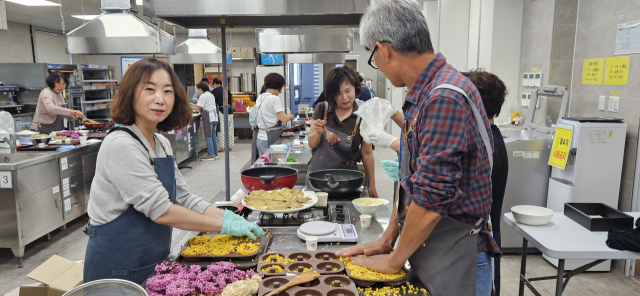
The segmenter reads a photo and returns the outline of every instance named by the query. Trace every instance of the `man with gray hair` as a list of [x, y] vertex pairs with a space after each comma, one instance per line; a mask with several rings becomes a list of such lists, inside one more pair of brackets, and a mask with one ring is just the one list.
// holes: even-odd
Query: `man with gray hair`
[[[368, 64], [384, 73], [395, 87], [409, 87], [403, 107], [405, 119], [401, 140], [382, 131], [375, 135], [373, 145], [395, 148], [400, 154], [398, 201], [388, 227], [380, 240], [344, 249], [336, 254], [340, 256], [351, 256], [352, 263], [385, 273], [397, 273], [407, 260], [430, 293], [435, 296], [454, 295], [459, 296], [490, 295], [492, 290], [491, 263], [489, 256], [501, 256], [500, 251], [487, 228], [492, 200], [492, 186], [491, 181], [493, 140], [489, 122], [480, 96], [474, 85], [449, 64], [441, 53], [434, 53], [426, 20], [421, 7], [415, 0], [376, 0], [367, 10], [360, 23], [361, 43], [372, 53]], [[397, 238], [397, 248], [392, 252]]]

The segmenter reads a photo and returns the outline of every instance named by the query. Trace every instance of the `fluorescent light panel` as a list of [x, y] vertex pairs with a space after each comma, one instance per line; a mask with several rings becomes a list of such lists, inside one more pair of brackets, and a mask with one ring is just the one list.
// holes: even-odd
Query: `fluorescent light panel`
[[9, 2], [26, 6], [60, 6], [60, 4], [49, 1], [43, 0], [7, 0], [5, 1]]
[[143, 0], [136, 0], [136, 4], [139, 5], [143, 5]]
[[98, 15], [70, 15], [75, 18], [87, 20], [91, 20], [97, 17]]

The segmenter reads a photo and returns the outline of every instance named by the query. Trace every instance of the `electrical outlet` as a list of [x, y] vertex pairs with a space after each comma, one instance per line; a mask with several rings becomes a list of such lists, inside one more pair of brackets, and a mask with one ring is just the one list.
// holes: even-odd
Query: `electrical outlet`
[[535, 83], [535, 75], [536, 74], [532, 73], [527, 74], [529, 75], [528, 79], [529, 79], [528, 83], [530, 87], [536, 86], [534, 85]]
[[541, 86], [542, 73], [535, 73], [534, 78], [534, 86]]
[[618, 113], [619, 111], [619, 105], [620, 97], [616, 96], [610, 96], [609, 98], [609, 102], [608, 111], [611, 112]]
[[521, 96], [521, 106], [526, 107], [527, 105], [527, 95], [526, 93], [522, 93]]
[[529, 75], [528, 73], [524, 73], [523, 76], [522, 81], [522, 85], [524, 86], [528, 86], [529, 84], [529, 80], [528, 75]]

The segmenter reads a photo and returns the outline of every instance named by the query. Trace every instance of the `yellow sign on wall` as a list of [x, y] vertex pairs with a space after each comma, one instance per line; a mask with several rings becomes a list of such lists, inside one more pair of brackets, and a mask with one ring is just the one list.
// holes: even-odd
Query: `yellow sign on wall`
[[582, 84], [589, 85], [601, 85], [603, 81], [604, 62], [604, 58], [598, 58], [594, 59], [586, 59], [584, 60], [582, 76]]
[[604, 84], [607, 85], [628, 85], [628, 81], [630, 60], [630, 56], [625, 56], [621, 57], [612, 57], [606, 59], [606, 66]]
[[557, 126], [556, 129], [553, 145], [548, 164], [559, 168], [564, 170], [566, 166], [567, 161], [571, 145], [573, 129], [570, 125], [568, 128]]

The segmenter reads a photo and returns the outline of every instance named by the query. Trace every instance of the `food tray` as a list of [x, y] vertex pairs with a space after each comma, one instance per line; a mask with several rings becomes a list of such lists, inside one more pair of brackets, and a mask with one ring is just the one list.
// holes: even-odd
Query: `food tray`
[[312, 207], [317, 203], [318, 199], [314, 192], [308, 191], [304, 191], [304, 195], [305, 197], [309, 197], [311, 200], [306, 203], [303, 207], [298, 209], [284, 210], [264, 210], [256, 208], [250, 206], [245, 203], [244, 199], [242, 200], [242, 204], [247, 208], [251, 209], [252, 210], [259, 211], [262, 213], [296, 213], [302, 210], [304, 210]]
[[[322, 275], [310, 282], [297, 286], [292, 287], [278, 294], [278, 296], [358, 296], [358, 292], [356, 286], [353, 281], [346, 277], [341, 275]], [[292, 280], [296, 276], [277, 276], [263, 279], [260, 284], [257, 296], [263, 296]]]
[[615, 230], [634, 229], [634, 218], [605, 204], [599, 203], [565, 203], [564, 210], [565, 215], [588, 230], [593, 232]]
[[409, 272], [403, 267], [404, 272], [405, 270], [405, 274], [404, 276], [397, 279], [389, 280], [373, 280], [363, 279], [357, 278], [351, 275], [351, 271], [347, 268], [345, 268], [347, 274], [355, 283], [358, 286], [368, 287], [373, 285], [377, 283], [380, 283], [384, 285], [393, 286], [397, 286], [401, 285], [405, 283], [409, 275]]
[[[188, 240], [185, 245], [181, 248], [180, 252], [180, 256], [186, 261], [198, 261], [204, 259], [218, 259], [214, 261], [218, 261], [230, 259], [235, 259], [248, 260], [255, 259], [257, 256], [266, 245], [268, 245], [270, 237], [272, 237], [272, 229], [263, 229], [264, 233], [260, 240], [259, 239], [260, 244], [257, 251], [251, 254], [245, 255], [241, 255], [235, 252], [224, 255], [219, 256], [215, 255], [202, 255], [188, 256], [183, 254], [183, 252], [189, 245]], [[212, 238], [218, 236], [218, 233], [202, 233], [197, 236], [207, 235]]]
[[[300, 274], [303, 268], [312, 268], [320, 274], [338, 274], [346, 270], [344, 265], [333, 252], [318, 251], [314, 252], [304, 251], [306, 252], [276, 253], [268, 253], [264, 254], [259, 257], [258, 272], [261, 272], [267, 277], [279, 276], [283, 276], [289, 273]], [[276, 254], [296, 261], [288, 264], [267, 262], [265, 261], [268, 257]], [[262, 269], [271, 267], [277, 265], [282, 267], [284, 271], [277, 273], [264, 273]], [[335, 271], [332, 269], [337, 268]]]

